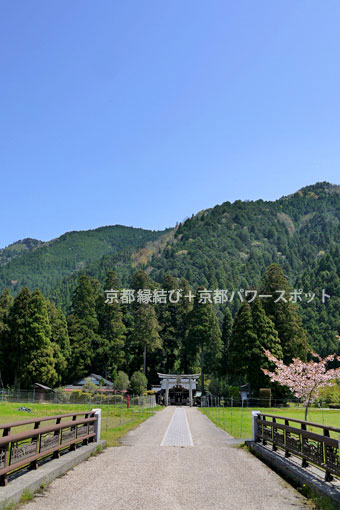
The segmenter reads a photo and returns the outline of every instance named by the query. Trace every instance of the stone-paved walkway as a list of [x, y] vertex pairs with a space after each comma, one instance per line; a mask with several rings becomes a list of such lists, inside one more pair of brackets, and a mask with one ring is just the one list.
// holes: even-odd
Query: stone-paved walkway
[[185, 408], [176, 408], [160, 446], [193, 446], [193, 442], [191, 433], [187, 418]]
[[[41, 494], [25, 506], [25, 510], [209, 510], [267, 510], [306, 509], [307, 501], [270, 469], [244, 449], [232, 447], [232, 437], [220, 430], [196, 408], [177, 409], [171, 406], [161, 411], [126, 435], [122, 447], [108, 448], [104, 453], [81, 464], [54, 482]], [[188, 445], [192, 435], [193, 446]]]

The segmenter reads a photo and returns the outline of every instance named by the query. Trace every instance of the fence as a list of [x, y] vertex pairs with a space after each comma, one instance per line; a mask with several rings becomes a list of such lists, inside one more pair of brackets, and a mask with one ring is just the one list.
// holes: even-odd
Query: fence
[[[22, 421], [9, 423], [0, 426], [4, 434], [0, 438], [0, 485], [7, 485], [9, 474], [28, 467], [36, 470], [39, 466], [38, 461], [51, 455], [55, 458], [59, 457], [61, 451], [67, 449], [74, 450], [77, 443], [88, 444], [89, 441], [99, 440], [100, 436], [100, 410], [93, 410], [91, 411], [45, 417]], [[49, 422], [54, 420], [55, 424], [45, 426], [45, 422]], [[35, 425], [28, 430], [22, 430], [22, 428]], [[43, 422], [44, 426], [40, 427]]]
[[[340, 478], [340, 429], [311, 422], [283, 417], [264, 414], [257, 411], [253, 411], [253, 441], [257, 442], [262, 440], [262, 444], [270, 443], [274, 452], [279, 448], [284, 451], [286, 457], [293, 455], [302, 459], [302, 467], [307, 467], [309, 462], [325, 470], [325, 481], [332, 481], [332, 474]], [[308, 426], [323, 432], [317, 433], [307, 430]]]
[[[0, 392], [0, 402], [19, 403], [28, 403], [32, 404], [41, 402], [55, 404], [87, 404], [110, 405], [127, 405], [127, 400], [124, 395], [118, 393], [116, 394], [107, 394], [100, 392], [93, 394], [83, 392], [78, 390], [73, 392], [68, 392], [63, 390], [59, 390], [43, 393], [37, 392], [33, 390], [26, 390], [2, 389]], [[130, 395], [130, 404], [133, 405], [143, 407], [156, 407], [156, 402], [155, 395], [146, 395], [140, 396]]]

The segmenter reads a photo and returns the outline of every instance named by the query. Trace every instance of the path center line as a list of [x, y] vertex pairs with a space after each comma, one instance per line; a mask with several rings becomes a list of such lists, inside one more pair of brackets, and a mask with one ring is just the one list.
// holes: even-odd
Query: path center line
[[194, 446], [192, 437], [185, 409], [177, 407], [168, 426], [160, 446]]

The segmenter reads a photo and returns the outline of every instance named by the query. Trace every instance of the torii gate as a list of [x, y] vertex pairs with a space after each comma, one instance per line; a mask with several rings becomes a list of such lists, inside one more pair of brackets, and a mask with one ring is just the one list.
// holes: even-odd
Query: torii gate
[[168, 406], [169, 394], [169, 389], [176, 385], [181, 385], [185, 388], [189, 390], [189, 402], [190, 408], [193, 404], [193, 389], [196, 389], [197, 380], [200, 376], [200, 374], [166, 374], [158, 373], [158, 375], [161, 380], [161, 385], [162, 389], [165, 389], [165, 405]]

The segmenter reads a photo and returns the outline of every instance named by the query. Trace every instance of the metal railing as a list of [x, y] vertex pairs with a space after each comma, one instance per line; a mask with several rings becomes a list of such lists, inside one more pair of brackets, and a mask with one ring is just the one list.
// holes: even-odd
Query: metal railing
[[[22, 421], [7, 423], [0, 426], [0, 431], [4, 431], [0, 439], [0, 485], [7, 485], [8, 481], [8, 475], [21, 469], [28, 467], [36, 470], [39, 466], [38, 461], [52, 454], [53, 458], [59, 458], [61, 450], [68, 449], [75, 450], [77, 443], [87, 444], [93, 441], [99, 433], [98, 428], [98, 417], [94, 409], [91, 411], [45, 417]], [[28, 430], [18, 431], [18, 429], [30, 425], [34, 427]], [[49, 422], [54, 420], [54, 424], [46, 426], [44, 422]], [[42, 422], [45, 426], [40, 426]]]
[[[302, 459], [302, 467], [307, 467], [309, 463], [317, 466], [325, 471], [325, 481], [331, 481], [334, 475], [340, 478], [340, 429], [311, 422], [284, 417], [265, 414], [253, 410], [253, 440], [256, 442], [262, 441], [262, 444], [271, 443], [273, 452], [279, 448], [285, 451], [285, 458], [293, 455]], [[319, 433], [308, 430], [308, 427], [319, 430]]]

